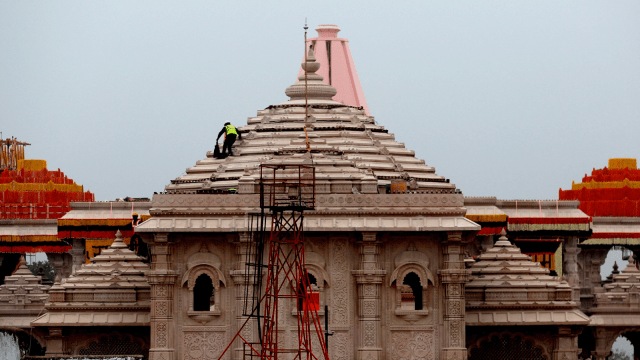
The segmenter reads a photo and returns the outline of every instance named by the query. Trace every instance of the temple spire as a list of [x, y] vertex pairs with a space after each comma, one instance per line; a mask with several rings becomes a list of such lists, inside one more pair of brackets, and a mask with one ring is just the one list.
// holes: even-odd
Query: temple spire
[[[320, 67], [320, 63], [316, 61], [315, 55], [313, 47], [310, 46], [307, 51], [306, 61], [301, 62], [301, 66], [302, 70], [298, 77], [297, 82], [287, 88], [285, 94], [290, 97], [290, 101], [305, 100], [305, 88], [306, 88], [308, 100], [319, 100], [332, 101], [333, 96], [336, 94], [336, 89], [333, 87], [324, 83], [322, 76], [316, 73]], [[306, 72], [306, 85], [305, 82], [305, 70]]]
[[350, 106], [359, 107], [363, 107], [366, 114], [370, 114], [349, 46], [349, 40], [337, 37], [340, 29], [337, 25], [325, 24], [317, 26], [318, 37], [307, 39], [308, 46], [313, 44], [316, 60], [321, 66], [318, 72], [323, 78], [324, 83], [334, 86], [337, 92], [333, 99], [338, 102]]

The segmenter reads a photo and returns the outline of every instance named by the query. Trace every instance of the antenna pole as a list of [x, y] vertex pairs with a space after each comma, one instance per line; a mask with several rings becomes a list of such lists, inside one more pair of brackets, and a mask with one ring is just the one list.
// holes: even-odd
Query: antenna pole
[[309, 112], [308, 99], [308, 82], [307, 59], [307, 32], [308, 28], [307, 24], [307, 20], [305, 17], [304, 34], [304, 72], [305, 94], [305, 113], [304, 128], [306, 149], [309, 154], [311, 151], [310, 147], [310, 143], [307, 130], [307, 124], [309, 119], [309, 115], [308, 110]]

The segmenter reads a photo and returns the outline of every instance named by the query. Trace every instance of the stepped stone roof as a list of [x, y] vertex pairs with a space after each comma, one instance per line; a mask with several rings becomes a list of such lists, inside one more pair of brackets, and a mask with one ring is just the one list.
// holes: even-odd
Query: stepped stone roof
[[116, 325], [121, 326], [148, 325], [149, 321], [150, 297], [150, 286], [145, 276], [149, 268], [133, 251], [129, 250], [123, 240], [120, 231], [110, 247], [92, 259], [90, 264], [84, 264], [74, 274], [51, 287], [49, 302], [45, 305], [48, 312], [35, 320], [31, 325], [38, 326], [67, 326]]
[[572, 300], [572, 290], [567, 282], [549, 275], [549, 270], [534, 262], [509, 241], [503, 231], [502, 235], [492, 248], [483, 253], [470, 268], [470, 278], [465, 287], [467, 311], [466, 316], [468, 325], [544, 325], [560, 321], [566, 324], [588, 324], [589, 318], [579, 311], [577, 302]]
[[464, 198], [457, 188], [409, 150], [362, 108], [343, 104], [334, 100], [335, 88], [324, 82], [318, 71], [321, 65], [316, 61], [314, 49], [310, 48], [302, 65], [303, 71], [296, 82], [285, 90], [290, 100], [258, 111], [257, 116], [249, 118], [246, 125], [237, 127], [242, 137], [233, 146], [234, 155], [223, 159], [215, 158], [213, 151], [166, 186], [164, 193], [154, 195], [150, 210], [151, 218], [135, 228], [137, 234], [159, 232], [227, 232], [246, 231], [249, 226], [247, 214], [258, 210], [260, 205], [260, 181], [275, 180], [275, 175], [263, 176], [266, 169], [283, 169], [285, 176], [291, 176], [290, 168], [313, 169], [313, 210], [305, 212], [305, 231], [478, 231], [480, 226], [465, 217]]
[[[290, 100], [257, 112], [257, 116], [249, 118], [247, 125], [238, 127], [243, 137], [234, 144], [234, 155], [225, 159], [216, 159], [210, 151], [207, 157], [186, 170], [185, 174], [172, 181], [165, 189], [167, 193], [176, 194], [224, 191], [238, 188], [241, 179], [249, 181], [259, 179], [259, 164], [280, 163], [307, 163], [315, 166], [317, 183], [346, 182], [353, 185], [348, 187], [348, 193], [354, 188], [362, 192], [360, 182], [373, 180], [379, 188], [388, 185], [395, 179], [406, 180], [411, 190], [445, 193], [455, 193], [459, 192], [447, 179], [436, 174], [434, 168], [415, 156], [415, 152], [408, 149], [383, 127], [375, 122], [373, 117], [366, 114], [363, 108], [345, 105], [331, 99], [336, 93], [335, 88], [323, 82], [322, 77], [316, 73], [320, 66], [315, 59], [314, 51], [310, 48], [306, 63], [302, 62], [302, 68], [307, 70], [306, 82], [303, 71], [296, 83], [287, 88], [286, 93]], [[305, 132], [307, 136], [311, 152], [307, 152]], [[305, 103], [309, 103], [308, 112], [305, 112]], [[322, 194], [322, 185], [318, 191]], [[379, 190], [374, 187], [373, 193]]]
[[47, 292], [50, 287], [41, 283], [41, 277], [33, 275], [28, 268], [23, 256], [21, 257], [18, 268], [12, 275], [5, 277], [5, 283], [0, 286], [0, 327], [4, 328], [11, 327], [29, 327], [30, 320], [39, 314], [44, 306], [48, 296]]
[[614, 271], [609, 282], [605, 283], [601, 288], [595, 288], [595, 298], [594, 307], [590, 310], [594, 313], [591, 317], [592, 321], [590, 325], [595, 326], [636, 326], [640, 321], [640, 270], [638, 270], [634, 257], [630, 257], [626, 268], [620, 272], [617, 271], [617, 263], [614, 267]]

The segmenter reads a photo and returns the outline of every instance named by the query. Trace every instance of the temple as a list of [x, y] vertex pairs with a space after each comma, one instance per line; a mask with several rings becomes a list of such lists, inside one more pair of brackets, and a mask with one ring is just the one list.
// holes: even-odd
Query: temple
[[[637, 254], [640, 229], [638, 175], [635, 159], [611, 159], [608, 168], [597, 170], [552, 200], [505, 200], [492, 197], [466, 197], [456, 185], [395, 138], [393, 132], [369, 114], [346, 40], [338, 38], [336, 25], [321, 25], [306, 52], [296, 81], [283, 91], [290, 99], [265, 107], [237, 128], [243, 137], [234, 144], [234, 155], [220, 160], [211, 150], [151, 198], [97, 203], [88, 191], [49, 218], [18, 219], [16, 213], [0, 234], [4, 254], [18, 259], [7, 265], [5, 282], [0, 287], [0, 330], [17, 335], [22, 343], [35, 342], [28, 355], [53, 358], [135, 356], [146, 359], [259, 359], [268, 354], [303, 354], [311, 359], [364, 360], [606, 359], [616, 338], [624, 335], [640, 352], [640, 278], [635, 255], [629, 257], [629, 265], [602, 281], [599, 270], [609, 250], [618, 246]], [[29, 273], [20, 255], [51, 243], [65, 256], [53, 257], [57, 274], [54, 284], [42, 284], [40, 277]], [[50, 220], [39, 244], [27, 241], [39, 228], [38, 220]], [[23, 169], [4, 169], [0, 177], [25, 178], [24, 162]], [[14, 204], [29, 204], [32, 198], [24, 197]]]

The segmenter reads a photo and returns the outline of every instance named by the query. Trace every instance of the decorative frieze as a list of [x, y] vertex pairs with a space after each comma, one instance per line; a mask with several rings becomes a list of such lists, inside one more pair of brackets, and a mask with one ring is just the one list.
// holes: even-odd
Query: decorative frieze
[[387, 359], [402, 360], [428, 360], [435, 359], [435, 352], [434, 335], [433, 331], [396, 331], [392, 332], [389, 350], [387, 354]]

